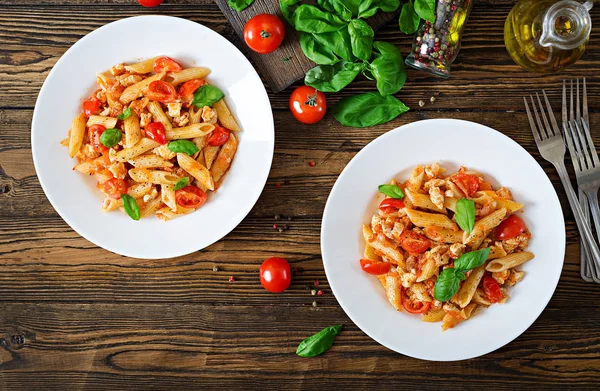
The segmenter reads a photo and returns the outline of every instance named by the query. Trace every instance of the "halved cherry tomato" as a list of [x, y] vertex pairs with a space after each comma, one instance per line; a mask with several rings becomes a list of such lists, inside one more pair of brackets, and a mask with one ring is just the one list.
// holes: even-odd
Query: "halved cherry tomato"
[[183, 207], [190, 208], [198, 208], [204, 204], [207, 200], [207, 196], [205, 192], [195, 186], [188, 185], [182, 189], [176, 191], [175, 195], [177, 204]]
[[495, 303], [501, 300], [503, 296], [499, 285], [497, 281], [492, 277], [488, 275], [484, 275], [482, 286], [484, 291], [490, 302]]
[[411, 299], [404, 291], [402, 294], [402, 305], [406, 311], [412, 314], [419, 314], [427, 312], [431, 306], [431, 302], [423, 302], [415, 299]]
[[230, 134], [229, 130], [221, 126], [215, 124], [215, 128], [212, 133], [207, 142], [209, 146], [220, 146], [226, 143], [229, 138]]
[[264, 54], [272, 52], [280, 46], [285, 36], [285, 28], [283, 23], [277, 16], [270, 14], [259, 14], [250, 19], [246, 24], [244, 28], [244, 39], [247, 45], [253, 50], [258, 53]]
[[415, 232], [411, 230], [405, 229], [402, 233], [400, 237], [400, 243], [402, 248], [410, 253], [422, 253], [426, 251], [431, 245], [431, 241], [426, 237]]
[[468, 174], [460, 172], [456, 174], [451, 177], [451, 179], [461, 190], [464, 193], [471, 198], [479, 189], [479, 184], [480, 182], [478, 177]]
[[89, 118], [90, 116], [98, 113], [101, 106], [101, 102], [99, 100], [95, 99], [92, 99], [84, 101], [83, 106], [83, 111], [85, 116]]
[[112, 178], [105, 182], [104, 183], [104, 192], [108, 194], [111, 197], [115, 199], [120, 199], [122, 194], [126, 194], [128, 187], [126, 180], [116, 178]]
[[177, 97], [177, 94], [174, 87], [170, 83], [158, 80], [151, 82], [148, 88], [147, 96], [149, 100], [167, 103], [175, 101]]
[[104, 152], [109, 149], [100, 142], [100, 137], [106, 129], [104, 125], [98, 124], [89, 126], [89, 135], [90, 141], [94, 149], [98, 152]]
[[379, 208], [381, 210], [386, 214], [395, 212], [397, 210], [405, 207], [405, 205], [403, 201], [399, 199], [390, 198], [386, 198], [380, 203]]
[[290, 110], [296, 119], [301, 122], [308, 124], [316, 123], [322, 119], [326, 112], [327, 107], [325, 95], [321, 92], [312, 87], [306, 86], [302, 86], [294, 90], [290, 97], [289, 104]]
[[145, 126], [145, 132], [148, 136], [150, 138], [160, 144], [166, 144], [166, 134], [164, 126], [161, 122], [153, 122]]
[[272, 257], [265, 260], [260, 267], [260, 281], [262, 286], [269, 292], [278, 293], [285, 291], [290, 286], [291, 280], [291, 269], [289, 263], [285, 259], [278, 257]]
[[391, 265], [389, 262], [385, 262], [377, 261], [369, 259], [361, 259], [360, 262], [362, 270], [370, 274], [375, 275], [379, 275], [384, 274], [389, 272]]
[[525, 231], [526, 227], [522, 219], [516, 215], [514, 213], [501, 222], [499, 226], [496, 229], [496, 240], [504, 240], [513, 238], [519, 235]]
[[207, 82], [203, 79], [193, 79], [195, 80], [190, 80], [182, 84], [179, 88], [178, 93], [181, 98], [185, 100], [192, 100], [194, 92], [200, 87]]
[[159, 5], [164, 1], [162, 0], [137, 0], [139, 4], [145, 7], [154, 7]]
[[160, 73], [164, 71], [171, 72], [180, 72], [182, 69], [181, 65], [174, 60], [168, 57], [159, 57], [155, 62], [153, 67], [156, 73]]

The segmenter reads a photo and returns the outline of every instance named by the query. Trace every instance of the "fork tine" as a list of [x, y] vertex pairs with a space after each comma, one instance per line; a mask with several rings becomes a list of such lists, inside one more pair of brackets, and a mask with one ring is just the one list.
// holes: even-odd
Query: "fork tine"
[[596, 167], [600, 166], [600, 162], [593, 140], [592, 140], [589, 127], [585, 120], [581, 120], [583, 121], [580, 121], [584, 130], [585, 136], [590, 149], [592, 159], [594, 163], [595, 167]]
[[555, 117], [554, 113], [552, 109], [546, 93], [545, 94], [545, 90], [542, 90], [542, 91], [547, 108], [548, 113], [554, 134], [554, 135], [558, 135], [561, 133]]
[[548, 137], [543, 127], [541, 120], [539, 116], [538, 109], [533, 98], [534, 97], [530, 95], [530, 97], [532, 108], [533, 113], [536, 120], [537, 128], [542, 141], [548, 138]]
[[564, 124], [568, 122], [567, 109], [566, 89], [566, 82], [563, 78], [562, 102], [562, 114], [563, 130], [565, 130], [564, 125]]
[[584, 163], [584, 159], [587, 166], [586, 168], [591, 169], [593, 166], [586, 139], [581, 129], [580, 125], [580, 121], [571, 121], [573, 124], [572, 129], [577, 131], [577, 135], [581, 143], [582, 148], [580, 152], [580, 157], [583, 167]]
[[579, 79], [576, 79], [576, 120], [579, 122], [581, 118], [580, 103], [579, 84]]
[[578, 154], [574, 148], [574, 144], [572, 130], [569, 122], [563, 122], [563, 130], [567, 143], [573, 165], [576, 171], [579, 172], [582, 170], [580, 159]]
[[569, 120], [574, 120], [574, 112], [573, 93], [574, 95], [573, 86], [573, 81], [571, 78], [570, 83], [570, 105], [569, 116]]
[[523, 97], [527, 114], [534, 138], [536, 142], [536, 144], [540, 142], [541, 142], [540, 136], [537, 129], [530, 110], [527, 101], [526, 97]]
[[586, 124], [589, 128], [589, 122], [588, 107], [587, 96], [586, 83], [586, 79], [584, 76], [583, 81], [583, 118], [586, 123]]
[[544, 128], [549, 138], [555, 136], [554, 132], [549, 123], [548, 122], [547, 116], [540, 98], [538, 93], [536, 91], [537, 102], [538, 100], [540, 114], [543, 120], [544, 124]]

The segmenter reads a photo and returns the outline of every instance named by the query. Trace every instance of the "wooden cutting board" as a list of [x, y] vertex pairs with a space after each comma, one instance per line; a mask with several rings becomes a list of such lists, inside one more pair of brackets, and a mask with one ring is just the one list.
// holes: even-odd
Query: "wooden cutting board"
[[[238, 12], [228, 6], [227, 0], [215, 0], [219, 7], [234, 28], [241, 41], [242, 49], [250, 59], [260, 74], [274, 92], [279, 92], [296, 81], [304, 77], [305, 73], [316, 65], [304, 56], [299, 44], [297, 32], [289, 25], [281, 13], [278, 0], [257, 0], [242, 12]], [[268, 54], [258, 54], [245, 47], [243, 39], [243, 29], [246, 22], [254, 16], [263, 13], [276, 14], [284, 23], [286, 27], [286, 36], [281, 46], [273, 52]], [[366, 21], [376, 30], [392, 19], [397, 13], [387, 13], [379, 12], [374, 16]]]

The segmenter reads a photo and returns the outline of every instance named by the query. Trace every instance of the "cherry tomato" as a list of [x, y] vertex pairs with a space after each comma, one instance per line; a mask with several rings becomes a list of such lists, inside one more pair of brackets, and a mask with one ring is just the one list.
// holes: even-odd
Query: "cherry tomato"
[[290, 286], [291, 280], [291, 271], [289, 263], [285, 259], [278, 257], [272, 257], [265, 260], [260, 267], [260, 281], [263, 287], [269, 292], [278, 293], [285, 291]]
[[106, 129], [104, 125], [98, 124], [89, 126], [89, 135], [90, 141], [94, 149], [98, 152], [104, 152], [109, 149], [100, 142], [100, 137]]
[[471, 197], [479, 190], [479, 186], [480, 182], [478, 177], [468, 174], [463, 173], [459, 173], [454, 175], [451, 179], [461, 190], [464, 193], [468, 196]]
[[149, 100], [167, 103], [175, 101], [177, 97], [177, 94], [174, 87], [170, 83], [158, 80], [151, 82], [148, 88], [147, 96]]
[[412, 314], [419, 314], [427, 312], [431, 306], [431, 302], [422, 302], [415, 299], [412, 299], [408, 297], [404, 291], [402, 294], [402, 304], [405, 310]]
[[226, 143], [229, 138], [230, 134], [229, 130], [221, 126], [215, 124], [215, 128], [212, 133], [207, 142], [209, 146], [220, 146]]
[[192, 100], [194, 92], [200, 87], [207, 82], [203, 79], [193, 79], [195, 80], [190, 80], [182, 84], [179, 88], [178, 93], [181, 98], [185, 100]]
[[294, 90], [290, 97], [289, 104], [290, 109], [295, 118], [299, 121], [308, 124], [316, 123], [322, 119], [326, 112], [326, 108], [327, 108], [325, 95], [321, 92], [312, 87], [306, 86], [302, 86]]
[[162, 0], [137, 0], [139, 4], [145, 7], [154, 7], [159, 5], [164, 1]]
[[379, 208], [381, 210], [385, 213], [392, 213], [400, 209], [405, 207], [405, 205], [403, 201], [399, 199], [390, 198], [386, 198], [380, 203]]
[[196, 186], [189, 185], [177, 191], [176, 190], [175, 195], [177, 204], [183, 207], [190, 208], [198, 208], [206, 202], [207, 198], [207, 194]]
[[360, 262], [362, 270], [370, 274], [375, 275], [379, 275], [388, 273], [392, 265], [388, 262], [383, 262], [367, 259], [361, 259]]
[[99, 100], [95, 99], [92, 99], [84, 101], [83, 106], [83, 111], [85, 116], [89, 118], [92, 115], [97, 114], [101, 106], [101, 102]]
[[490, 302], [495, 303], [501, 300], [503, 296], [499, 285], [497, 281], [492, 277], [486, 274], [483, 279], [483, 283], [482, 285], [484, 292], [490, 301]]
[[244, 40], [249, 47], [256, 52], [263, 54], [272, 52], [278, 48], [284, 39], [285, 33], [285, 28], [281, 20], [274, 15], [270, 14], [259, 14], [250, 19], [246, 24], [244, 28]]
[[504, 240], [513, 238], [519, 235], [525, 231], [526, 227], [522, 219], [516, 215], [514, 213], [501, 222], [499, 226], [496, 229], [496, 240]]
[[428, 238], [413, 231], [405, 229], [402, 233], [400, 237], [400, 242], [402, 248], [410, 253], [422, 253], [426, 251], [430, 246], [431, 242]]
[[166, 134], [165, 129], [163, 124], [159, 122], [152, 122], [144, 127], [146, 133], [148, 137], [160, 144], [166, 144]]
[[181, 65], [174, 60], [168, 57], [159, 57], [155, 62], [153, 67], [156, 73], [160, 73], [164, 71], [171, 72], [180, 72], [182, 69]]
[[116, 178], [112, 178], [105, 182], [104, 183], [104, 192], [114, 199], [120, 199], [122, 194], [126, 194], [128, 187], [126, 180]]

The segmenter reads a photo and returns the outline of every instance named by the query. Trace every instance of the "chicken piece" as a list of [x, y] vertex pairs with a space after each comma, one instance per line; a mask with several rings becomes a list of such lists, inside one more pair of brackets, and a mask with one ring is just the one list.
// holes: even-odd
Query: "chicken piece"
[[100, 101], [102, 103], [106, 103], [107, 99], [106, 96], [106, 93], [102, 90], [100, 89], [95, 92], [94, 97]]
[[510, 254], [517, 251], [517, 250], [522, 251], [527, 248], [529, 239], [531, 238], [531, 234], [527, 231], [513, 238], [502, 241], [502, 245], [507, 253]]
[[448, 253], [449, 246], [445, 244], [439, 244], [434, 246], [427, 252], [425, 256], [430, 259], [434, 260], [437, 266], [441, 266], [449, 264], [450, 257]]
[[423, 187], [427, 191], [432, 187], [445, 187], [446, 185], [446, 181], [442, 179], [439, 179], [435, 178], [425, 182], [425, 183]]
[[450, 247], [449, 251], [452, 258], [456, 259], [462, 255], [463, 255], [466, 248], [465, 244], [459, 243], [455, 243], [450, 246]]
[[98, 157], [102, 154], [96, 150], [91, 144], [86, 144], [82, 147], [81, 151], [83, 156], [87, 159], [93, 159]]
[[179, 117], [181, 115], [180, 110], [181, 112], [182, 104], [179, 102], [175, 102], [173, 103], [168, 103], [167, 105], [168, 111], [168, 115], [172, 117], [173, 118]]
[[437, 207], [442, 210], [444, 210], [444, 204], [445, 198], [442, 192], [439, 187], [433, 186], [432, 185], [429, 189], [429, 195], [432, 202]]
[[441, 167], [438, 163], [435, 163], [430, 166], [425, 166], [424, 170], [426, 175], [429, 179], [435, 178], [444, 173], [445, 169]]
[[497, 272], [493, 272], [492, 274], [492, 278], [494, 278], [498, 284], [503, 285], [510, 275], [510, 270], [503, 270], [505, 271]]
[[143, 79], [142, 76], [138, 75], [130, 74], [127, 73], [116, 77], [117, 81], [119, 82], [121, 86], [126, 87], [130, 86], [139, 82]]
[[168, 147], [167, 145], [160, 145], [160, 146], [153, 149], [153, 152], [164, 159], [168, 160], [172, 159], [176, 157], [176, 153], [171, 151]]
[[179, 127], [182, 127], [188, 124], [189, 122], [189, 114], [190, 113], [186, 112], [184, 113], [178, 117], [173, 118], [173, 122]]
[[400, 278], [402, 286], [406, 288], [410, 288], [415, 282], [417, 278], [416, 274], [410, 273], [405, 273], [400, 276]]
[[208, 123], [215, 124], [217, 121], [217, 112], [211, 108], [207, 106], [204, 106], [202, 110], [202, 116], [203, 121]]
[[148, 202], [154, 199], [158, 196], [158, 192], [156, 188], [157, 187], [152, 187], [152, 190], [151, 190], [146, 194], [143, 196], [143, 201], [147, 203]]
[[412, 285], [411, 290], [411, 291], [416, 299], [422, 302], [431, 302], [433, 298], [429, 295], [425, 286], [423, 283], [419, 282]]
[[109, 116], [111, 111], [111, 107], [108, 106], [102, 110], [99, 114], [101, 116]]
[[101, 210], [104, 212], [108, 212], [112, 211], [116, 209], [120, 206], [119, 204], [119, 200], [115, 199], [111, 197], [106, 197], [103, 202], [102, 205]]
[[126, 72], [125, 68], [124, 63], [122, 63], [114, 66], [110, 69], [110, 73], [114, 76], [118, 76], [123, 74]]
[[152, 114], [148, 113], [141, 113], [140, 116], [140, 125], [141, 127], [145, 127], [150, 123], [152, 122]]
[[127, 174], [127, 170], [123, 162], [112, 163], [108, 168], [108, 170], [112, 173], [114, 177], [120, 179], [124, 179]]
[[496, 194], [501, 198], [509, 200], [512, 200], [512, 195], [509, 189], [502, 187], [496, 191]]
[[144, 98], [138, 99], [130, 103], [129, 108], [134, 111], [137, 116], [141, 116], [149, 101], [150, 100], [146, 97], [142, 97]]
[[393, 226], [392, 230], [391, 234], [392, 233], [393, 238], [399, 241], [402, 234], [406, 228], [406, 226], [400, 221], [396, 221]]
[[506, 281], [507, 286], [513, 286], [517, 283], [523, 279], [525, 273], [521, 271], [516, 271], [513, 269], [510, 270], [510, 275]]
[[375, 232], [377, 232], [383, 224], [384, 223], [384, 219], [380, 216], [377, 214], [376, 214], [372, 216], [371, 223], [371, 229]]
[[117, 101], [114, 104], [110, 109], [109, 114], [110, 117], [116, 117], [123, 113], [124, 105]]

